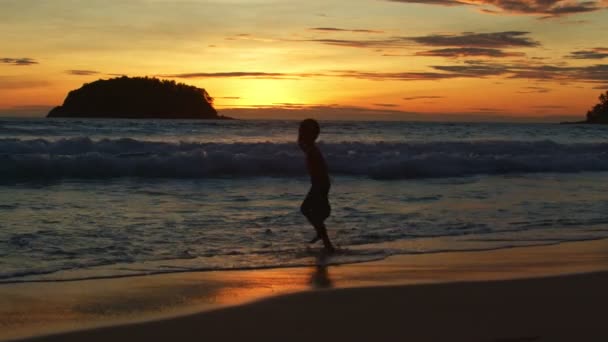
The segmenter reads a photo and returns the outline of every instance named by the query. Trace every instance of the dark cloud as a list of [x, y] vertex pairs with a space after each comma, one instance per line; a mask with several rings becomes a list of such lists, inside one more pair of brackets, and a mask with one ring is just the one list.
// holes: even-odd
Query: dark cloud
[[397, 107], [400, 105], [388, 103], [376, 103], [372, 105], [375, 105], [373, 106], [386, 107]]
[[350, 78], [373, 80], [386, 80], [405, 81], [428, 80], [435, 80], [448, 79], [462, 77], [461, 75], [454, 73], [428, 72], [371, 72], [347, 70], [345, 71], [335, 71], [330, 76]]
[[175, 78], [240, 78], [266, 78], [271, 79], [282, 78], [305, 77], [307, 74], [292, 74], [273, 72], [217, 72], [213, 73], [192, 73], [174, 74], [156, 75], [160, 77]]
[[251, 34], [245, 33], [240, 33], [242, 34], [237, 34], [227, 37], [224, 38], [225, 40], [230, 41], [245, 41], [262, 42], [267, 43], [272, 42], [274, 42], [279, 41], [273, 38], [255, 36]]
[[533, 107], [531, 108], [544, 109], [560, 109], [567, 108], [566, 106], [556, 105], [535, 105], [530, 107]]
[[237, 99], [241, 99], [241, 97], [233, 96], [225, 96], [223, 97], [213, 97], [216, 99], [232, 99], [236, 100]]
[[506, 52], [502, 50], [498, 49], [486, 48], [475, 48], [463, 47], [461, 48], [448, 48], [431, 50], [427, 51], [418, 52], [414, 55], [421, 56], [446, 57], [452, 58], [463, 57], [492, 57], [496, 58], [509, 57], [521, 57], [526, 55], [520, 52]]
[[253, 37], [249, 34], [241, 33], [243, 34], [237, 34], [233, 36], [229, 37], [226, 37], [225, 40], [232, 40], [247, 39], [251, 37]]
[[470, 108], [470, 110], [482, 112], [501, 112], [505, 110], [500, 108], [482, 107], [478, 107], [476, 108]]
[[408, 41], [404, 38], [391, 38], [387, 39], [369, 40], [345, 39], [310, 39], [304, 41], [320, 43], [327, 45], [346, 47], [363, 48], [398, 48], [412, 46], [412, 43]]
[[445, 96], [413, 96], [411, 97], [404, 97], [403, 100], [409, 101], [413, 100], [428, 99], [436, 99], [445, 98]]
[[315, 104], [297, 103], [292, 103], [284, 102], [282, 103], [273, 103], [272, 106], [277, 107], [279, 107], [287, 109], [298, 109], [307, 108], [313, 106], [315, 106]]
[[510, 71], [508, 66], [499, 64], [473, 63], [469, 61], [468, 63], [461, 65], [453, 65], [437, 66], [433, 66], [434, 69], [444, 71], [454, 75], [458, 75], [458, 77], [479, 77], [492, 76], [503, 75], [509, 73]]
[[421, 45], [434, 46], [441, 46], [448, 47], [452, 46], [474, 48], [494, 48], [517, 47], [535, 47], [540, 45], [540, 43], [531, 39], [527, 36], [530, 32], [516, 31], [507, 31], [503, 32], [483, 33], [465, 32], [460, 34], [452, 35], [437, 34], [431, 35], [406, 38]]
[[551, 91], [551, 89], [543, 87], [533, 86], [526, 86], [528, 87], [524, 87], [525, 90], [521, 90], [517, 92], [520, 93], [525, 94], [530, 93], [547, 93]]
[[18, 66], [27, 66], [32, 65], [39, 64], [38, 62], [31, 58], [0, 58], [0, 63], [13, 65]]
[[[450, 65], [437, 65], [431, 67], [436, 71], [422, 72], [404, 72], [382, 73], [351, 71], [334, 72], [331, 76], [348, 77], [375, 80], [399, 80], [403, 81], [424, 80], [437, 80], [457, 78], [482, 78], [496, 76], [501, 76], [513, 79], [524, 79], [540, 81], [554, 81], [566, 83], [571, 82], [608, 83], [608, 64], [576, 67], [551, 65], [495, 63], [475, 61], [466, 61], [462, 64]], [[530, 89], [538, 92], [541, 89]]]
[[[512, 79], [525, 79], [537, 81], [554, 81], [566, 84], [572, 82], [580, 82], [604, 84], [608, 82], [608, 64], [599, 64], [588, 66], [553, 65], [547, 64], [518, 62], [510, 63], [501, 63], [482, 60], [467, 60], [459, 64], [441, 65], [430, 66], [431, 70], [421, 71], [409, 71], [383, 72], [352, 70], [331, 70], [314, 73], [251, 72], [236, 71], [232, 72], [198, 73], [168, 74], [156, 76], [170, 78], [242, 78], [265, 79], [298, 79], [318, 77], [327, 77], [348, 78], [383, 81], [411, 81], [438, 80], [460, 78], [483, 78], [500, 76]], [[541, 87], [528, 87], [529, 92], [545, 92], [549, 90]]]
[[608, 64], [597, 64], [597, 65], [578, 67], [547, 65], [529, 66], [521, 65], [507, 66], [512, 74], [509, 78], [524, 78], [540, 80], [550, 80], [567, 82], [570, 81], [577, 81], [598, 83], [602, 83], [608, 81]]
[[361, 33], [368, 33], [377, 34], [384, 33], [384, 31], [367, 29], [347, 29], [332, 27], [316, 27], [314, 28], [309, 28], [308, 30], [320, 32], [340, 32]]
[[[477, 7], [482, 13], [497, 14], [511, 14], [538, 15], [544, 18], [553, 18], [572, 14], [590, 12], [606, 8], [606, 1], [598, 0], [465, 0], [461, 1], [441, 0], [388, 0], [386, 1], [405, 3], [417, 3], [433, 5], [449, 6], [468, 5]], [[487, 6], [491, 6], [496, 9], [488, 9]]]
[[594, 49], [586, 50], [580, 50], [571, 52], [570, 55], [566, 56], [566, 58], [577, 59], [600, 59], [607, 58], [608, 56], [608, 48], [592, 48]]
[[[525, 52], [504, 51], [508, 48], [520, 48], [539, 47], [540, 43], [528, 37], [529, 32], [521, 31], [504, 31], [485, 33], [465, 32], [457, 34], [437, 34], [413, 37], [389, 37], [382, 39], [322, 39], [316, 38], [296, 41], [314, 42], [332, 46], [358, 48], [373, 49], [385, 56], [393, 57], [400, 56], [425, 56], [451, 58], [473, 57], [494, 58], [525, 57]], [[443, 47], [434, 49], [407, 54], [398, 52], [396, 50], [411, 49], [421, 45], [429, 47]], [[343, 30], [332, 28], [316, 28], [326, 30]]]
[[608, 84], [606, 84], [604, 85], [595, 86], [591, 89], [595, 89], [604, 90], [608, 91]]
[[98, 71], [86, 70], [66, 70], [66, 73], [73, 75], [82, 76], [86, 76], [99, 74], [99, 72]]
[[427, 4], [436, 5], [449, 6], [453, 6], [468, 5], [468, 3], [459, 1], [447, 0], [387, 0], [393, 2], [412, 3]]
[[[457, 48], [464, 49], [459, 52], [464, 54], [490, 55], [503, 56], [506, 54], [514, 55], [517, 53], [510, 53], [501, 51], [496, 49], [502, 48], [521, 47], [535, 47], [540, 46], [540, 43], [528, 37], [529, 32], [517, 31], [482, 33], [466, 32], [458, 34], [438, 34], [414, 37], [391, 37], [383, 39], [309, 39], [304, 41], [320, 43], [327, 45], [346, 47], [383, 49], [386, 48], [409, 48], [419, 45], [436, 47]], [[426, 51], [429, 53], [436, 53], [453, 54], [458, 53], [458, 50], [441, 49], [434, 51]]]

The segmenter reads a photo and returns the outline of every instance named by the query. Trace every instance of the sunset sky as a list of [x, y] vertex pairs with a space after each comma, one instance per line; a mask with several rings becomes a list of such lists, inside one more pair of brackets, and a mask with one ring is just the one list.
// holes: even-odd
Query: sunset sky
[[582, 116], [608, 86], [608, 1], [492, 0], [326, 0], [311, 1], [239, 0], [86, 0], [0, 0], [0, 115], [44, 116], [49, 108], [62, 103], [68, 91], [97, 79], [118, 76], [156, 76], [203, 87], [216, 99], [215, 104], [220, 113], [240, 117], [290, 117], [295, 112], [327, 113], [328, 117], [363, 118], [386, 117], [407, 118], [412, 114], [431, 119], [451, 114], [455, 118], [472, 115], [494, 118], [505, 117]]

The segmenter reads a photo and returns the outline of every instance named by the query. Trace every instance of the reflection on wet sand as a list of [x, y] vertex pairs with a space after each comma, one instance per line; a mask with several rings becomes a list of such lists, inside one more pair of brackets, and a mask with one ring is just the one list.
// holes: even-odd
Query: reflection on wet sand
[[324, 253], [320, 253], [316, 260], [316, 264], [310, 277], [310, 284], [313, 289], [325, 289], [333, 287], [333, 283], [329, 275], [327, 263], [327, 257]]

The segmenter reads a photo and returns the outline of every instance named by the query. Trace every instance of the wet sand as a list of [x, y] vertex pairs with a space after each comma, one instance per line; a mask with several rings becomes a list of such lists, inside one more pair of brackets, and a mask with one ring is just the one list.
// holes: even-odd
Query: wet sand
[[608, 296], [608, 239], [540, 247], [525, 247], [493, 251], [398, 256], [377, 262], [339, 266], [248, 271], [206, 272], [56, 283], [0, 285], [0, 322], [3, 339], [31, 336], [64, 330], [96, 328], [31, 339], [38, 341], [154, 341], [202, 339], [213, 341], [260, 340], [308, 341], [313, 340], [364, 341], [379, 340], [450, 341], [608, 341], [608, 328], [604, 329]]

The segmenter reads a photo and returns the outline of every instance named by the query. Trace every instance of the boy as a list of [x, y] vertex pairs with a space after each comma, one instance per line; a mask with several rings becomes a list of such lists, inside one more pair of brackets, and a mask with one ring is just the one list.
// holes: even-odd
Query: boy
[[307, 167], [311, 182], [311, 187], [306, 197], [301, 206], [301, 212], [308, 220], [312, 224], [316, 231], [316, 236], [309, 242], [312, 243], [322, 240], [326, 251], [331, 253], [335, 250], [328, 236], [324, 222], [330, 215], [331, 208], [329, 204], [328, 195], [330, 188], [330, 181], [326, 164], [322, 154], [316, 145], [315, 142], [319, 135], [320, 129], [318, 122], [313, 119], [307, 119], [302, 121], [299, 128], [298, 143], [303, 152], [306, 154], [306, 159]]

